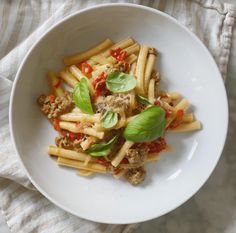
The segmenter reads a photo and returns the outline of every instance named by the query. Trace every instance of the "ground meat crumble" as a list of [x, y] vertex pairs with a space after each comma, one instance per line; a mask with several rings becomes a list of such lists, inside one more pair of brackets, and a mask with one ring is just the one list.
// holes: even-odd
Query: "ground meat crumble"
[[72, 93], [66, 91], [62, 96], [51, 98], [54, 96], [50, 95], [48, 96], [44, 95], [40, 95], [37, 101], [42, 112], [50, 119], [56, 118], [61, 115], [65, 113], [69, 112], [74, 108], [74, 104], [72, 98]]
[[132, 149], [128, 149], [126, 153], [126, 157], [128, 160], [130, 164], [143, 164], [145, 161], [148, 153], [148, 149], [146, 148], [134, 149], [130, 148]]
[[58, 137], [56, 137], [55, 142], [56, 145], [61, 148], [73, 150], [80, 152], [83, 151], [80, 145], [80, 144], [82, 140], [82, 139], [77, 140], [79, 139], [71, 140], [70, 138], [66, 133], [65, 135], [61, 135]]
[[146, 175], [146, 171], [143, 166], [142, 167], [130, 169], [126, 172], [125, 177], [131, 184], [136, 185], [140, 184], [145, 179]]
[[115, 112], [119, 113], [123, 111], [127, 111], [129, 107], [130, 99], [130, 95], [128, 94], [120, 93], [116, 93], [118, 94], [109, 95], [103, 98], [99, 102], [95, 104], [97, 114], [98, 113], [100, 113], [107, 109], [110, 109]]

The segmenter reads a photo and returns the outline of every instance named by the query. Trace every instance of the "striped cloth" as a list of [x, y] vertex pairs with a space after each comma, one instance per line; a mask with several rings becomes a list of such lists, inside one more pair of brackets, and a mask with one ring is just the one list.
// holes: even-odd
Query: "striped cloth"
[[161, 0], [143, 1], [139, 0], [121, 1], [102, 1], [50, 0], [46, 1], [28, 0], [17, 0], [13, 1], [5, 0], [0, 0], [0, 13], [1, 17], [0, 28], [0, 134], [0, 207], [9, 227], [12, 232], [21, 233], [61, 233], [63, 232], [68, 233], [75, 232], [82, 233], [95, 232], [116, 233], [120, 232], [127, 233], [138, 227], [138, 224], [126, 225], [109, 225], [96, 223], [78, 218], [69, 214], [52, 204], [35, 189], [28, 179], [17, 159], [10, 138], [8, 119], [8, 111], [9, 97], [13, 80], [20, 63], [32, 44], [53, 24], [71, 13], [83, 8], [97, 4], [111, 2], [127, 2], [146, 5], [163, 11], [173, 16], [197, 35], [209, 49], [218, 65], [224, 79], [226, 76], [231, 43], [232, 31], [234, 20], [236, 14], [233, 6], [228, 4], [221, 4], [213, 0], [197, 0], [193, 1], [183, 0]]

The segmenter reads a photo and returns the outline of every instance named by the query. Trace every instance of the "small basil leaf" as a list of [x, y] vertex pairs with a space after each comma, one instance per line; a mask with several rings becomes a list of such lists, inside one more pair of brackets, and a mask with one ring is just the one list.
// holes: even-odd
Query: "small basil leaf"
[[126, 92], [131, 90], [134, 89], [137, 83], [135, 77], [131, 75], [123, 73], [114, 72], [114, 73], [109, 74], [106, 79], [106, 88], [115, 93]]
[[88, 85], [87, 84], [87, 80], [84, 78], [81, 79], [81, 80], [74, 89], [73, 94], [73, 99], [75, 102], [76, 106], [80, 108], [81, 110], [82, 111], [89, 114], [94, 114], [91, 102]]
[[138, 96], [136, 97], [138, 102], [145, 105], [150, 105], [151, 104], [148, 99], [140, 95], [136, 95]]
[[151, 141], [156, 139], [163, 135], [165, 128], [166, 125], [165, 112], [161, 107], [155, 106], [153, 106], [148, 108], [141, 113], [137, 116], [129, 123], [128, 124], [123, 133], [126, 140], [136, 142], [140, 142]]
[[118, 136], [116, 136], [112, 138], [109, 142], [105, 143], [98, 144], [94, 144], [88, 149], [87, 150], [88, 153], [93, 156], [105, 156], [109, 154], [111, 150], [112, 147], [117, 140]]
[[108, 155], [111, 151], [110, 149], [106, 149], [108, 150], [104, 150], [96, 152], [90, 152], [90, 156], [91, 155], [95, 157], [104, 156]]
[[102, 127], [105, 128], [111, 128], [117, 124], [118, 120], [118, 114], [110, 110], [107, 110], [104, 115], [103, 115], [101, 120], [102, 122]]

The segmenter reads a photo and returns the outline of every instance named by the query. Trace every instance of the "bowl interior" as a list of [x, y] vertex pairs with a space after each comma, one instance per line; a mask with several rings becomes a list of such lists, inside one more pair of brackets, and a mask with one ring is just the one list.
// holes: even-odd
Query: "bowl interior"
[[[32, 181], [45, 196], [64, 209], [78, 216], [95, 221], [109, 223], [127, 223], [143, 221], [156, 217], [168, 212], [181, 204], [194, 194], [206, 180], [214, 168], [221, 153], [224, 143], [227, 127], [227, 101], [223, 84], [217, 68], [213, 60], [198, 39], [181, 26], [174, 20], [160, 12], [145, 7], [125, 5], [113, 5], [94, 8], [72, 16], [55, 27], [36, 44], [25, 60], [19, 71], [11, 101], [11, 122], [13, 137], [19, 155]], [[157, 48], [159, 52], [158, 65], [161, 75], [163, 87], [170, 91], [178, 91], [191, 102], [190, 109], [202, 123], [203, 129], [199, 132], [179, 134], [168, 134], [167, 141], [174, 149], [169, 153], [162, 153], [160, 161], [147, 165], [148, 175], [142, 186], [134, 187], [121, 180], [116, 180], [108, 175], [97, 175], [91, 178], [85, 178], [77, 176], [74, 170], [58, 167], [55, 160], [47, 155], [47, 146], [53, 144], [56, 134], [51, 125], [40, 112], [35, 101], [39, 95], [48, 91], [46, 74], [49, 70], [58, 71], [63, 67], [62, 61], [63, 57], [87, 49], [108, 37], [116, 41], [131, 36], [140, 43], [144, 43]]]

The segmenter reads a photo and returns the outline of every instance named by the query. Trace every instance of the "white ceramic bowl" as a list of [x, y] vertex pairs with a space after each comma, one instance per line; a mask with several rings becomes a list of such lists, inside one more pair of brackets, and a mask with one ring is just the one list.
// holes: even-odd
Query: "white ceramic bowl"
[[[205, 182], [214, 169], [223, 149], [228, 125], [228, 111], [226, 93], [221, 76], [214, 61], [208, 51], [196, 37], [174, 19], [163, 13], [153, 9], [136, 5], [115, 4], [117, 5], [102, 5], [81, 11], [68, 17], [52, 28], [32, 47], [19, 68], [12, 92], [10, 108], [10, 120], [12, 136], [19, 157], [31, 181], [41, 193], [54, 203], [69, 212], [82, 218], [105, 223], [131, 223], [143, 221], [158, 217], [176, 208], [196, 193]], [[166, 140], [174, 148], [171, 153], [163, 153], [159, 162], [148, 165], [148, 175], [144, 183], [137, 187], [133, 187], [129, 183], [115, 179], [108, 175], [97, 175], [92, 178], [77, 177], [74, 170], [58, 167], [55, 161], [47, 155], [46, 149], [49, 144], [53, 144], [56, 133], [46, 119], [40, 112], [36, 103], [37, 97], [48, 89], [45, 77], [48, 70], [59, 71], [62, 67], [62, 61], [63, 57], [88, 48], [105, 38], [109, 37], [117, 41], [130, 35], [141, 43], [145, 43], [158, 49], [160, 53], [159, 62], [159, 67], [164, 85], [168, 90], [181, 92], [191, 103], [194, 114], [203, 123], [203, 128], [200, 132], [168, 135]]]

